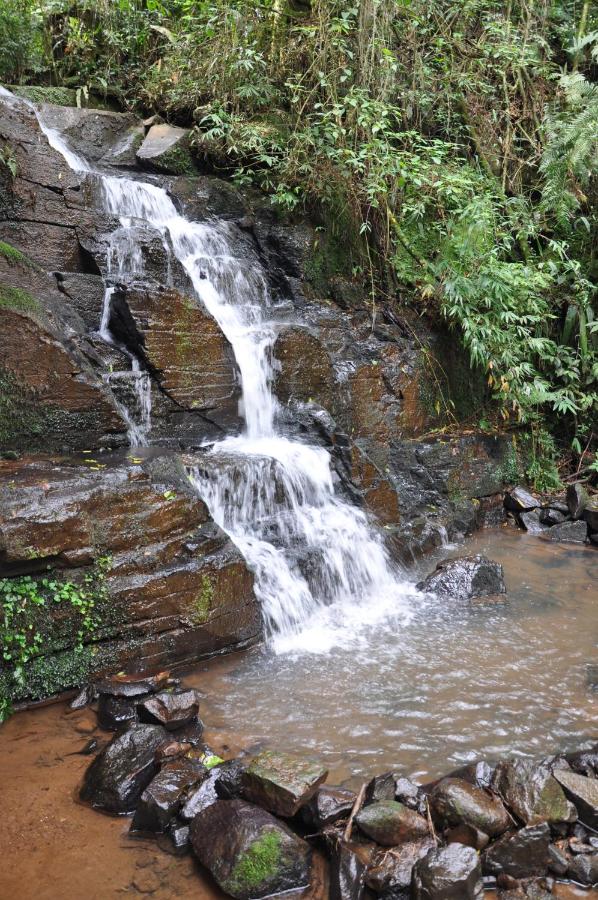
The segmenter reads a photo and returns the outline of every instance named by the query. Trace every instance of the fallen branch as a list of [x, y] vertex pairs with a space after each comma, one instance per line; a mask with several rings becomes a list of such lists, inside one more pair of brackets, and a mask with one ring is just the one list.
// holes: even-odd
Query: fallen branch
[[361, 808], [365, 797], [366, 783], [364, 783], [360, 789], [352, 808], [343, 837], [343, 842], [348, 842], [350, 839], [353, 822], [355, 817]]

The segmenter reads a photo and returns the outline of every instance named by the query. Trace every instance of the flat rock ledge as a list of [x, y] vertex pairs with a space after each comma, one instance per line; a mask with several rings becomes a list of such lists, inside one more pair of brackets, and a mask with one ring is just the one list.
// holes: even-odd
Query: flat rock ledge
[[72, 705], [96, 704], [101, 727], [117, 730], [109, 743], [92, 748], [97, 754], [85, 773], [80, 798], [106, 813], [132, 816], [131, 833], [156, 838], [161, 849], [177, 856], [192, 852], [224, 893], [239, 900], [289, 894], [300, 896], [321, 878], [313, 861], [314, 851], [328, 860], [329, 896], [335, 900], [409, 900], [481, 900], [486, 889], [495, 889], [499, 899], [532, 898], [549, 900], [556, 878], [589, 886], [598, 881], [598, 745], [534, 761], [530, 759], [503, 759], [494, 764], [484, 760], [465, 766], [432, 783], [419, 785], [393, 770], [373, 777], [357, 791], [325, 784], [328, 772], [317, 760], [269, 750], [224, 761], [203, 742], [200, 694], [163, 671], [154, 676], [115, 676], [85, 687]]

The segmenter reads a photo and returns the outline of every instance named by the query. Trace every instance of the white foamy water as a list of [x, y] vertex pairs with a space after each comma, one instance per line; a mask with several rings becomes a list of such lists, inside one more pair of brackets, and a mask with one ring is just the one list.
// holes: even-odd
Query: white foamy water
[[[335, 491], [328, 451], [293, 440], [280, 433], [277, 424], [278, 402], [272, 391], [272, 346], [276, 335], [267, 283], [260, 265], [235, 255], [230, 225], [191, 222], [179, 214], [165, 190], [151, 183], [96, 172], [106, 211], [119, 218], [121, 228], [112, 234], [108, 277], [122, 282], [142, 275], [142, 256], [134, 238], [136, 226], [152, 227], [188, 273], [197, 298], [213, 316], [231, 344], [239, 370], [242, 390], [241, 410], [246, 424], [244, 435], [228, 438], [210, 448], [204, 463], [190, 471], [190, 479], [207, 504], [215, 521], [231, 536], [255, 574], [255, 592], [261, 603], [267, 637], [277, 652], [302, 651], [321, 653], [336, 645], [353, 643], [366, 628], [390, 617], [402, 622], [409, 618], [415, 592], [392, 563], [379, 532], [363, 511], [346, 502]], [[89, 165], [67, 147], [60, 134], [39, 122], [49, 141], [76, 172], [91, 172]], [[112, 340], [109, 327], [112, 292], [109, 285], [99, 333], [107, 340]], [[150, 425], [141, 436], [130, 429], [131, 440], [144, 440]]]

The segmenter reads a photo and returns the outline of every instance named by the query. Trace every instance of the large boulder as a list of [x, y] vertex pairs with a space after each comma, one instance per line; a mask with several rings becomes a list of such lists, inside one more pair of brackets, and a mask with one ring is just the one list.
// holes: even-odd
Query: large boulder
[[355, 818], [356, 823], [364, 834], [383, 846], [393, 846], [408, 841], [413, 841], [427, 836], [430, 830], [428, 823], [425, 818], [397, 801], [378, 801], [370, 804], [362, 809]]
[[598, 829], [598, 779], [559, 769], [555, 769], [554, 776], [564, 789], [567, 796], [571, 799], [577, 810], [580, 821], [594, 829]]
[[244, 798], [276, 814], [285, 817], [293, 817], [301, 807], [308, 803], [327, 776], [327, 770], [318, 763], [306, 758], [296, 757], [282, 752], [264, 751], [252, 760], [244, 772], [242, 778], [242, 787]]
[[142, 794], [157, 773], [159, 768], [156, 759], [156, 752], [159, 746], [167, 737], [165, 730], [159, 726], [137, 724], [132, 725], [123, 733], [116, 736], [94, 760], [86, 772], [80, 794], [82, 800], [90, 802], [93, 806], [115, 814], [130, 814], [134, 811]]
[[501, 801], [495, 796], [462, 780], [450, 777], [439, 782], [429, 795], [429, 800], [434, 818], [444, 827], [464, 824], [469, 825], [491, 837], [496, 837], [508, 829], [511, 820]]
[[412, 896], [417, 900], [482, 900], [483, 894], [482, 874], [478, 855], [474, 849], [455, 843], [442, 848], [432, 850], [416, 863], [413, 872]]
[[497, 875], [503, 873], [514, 878], [526, 878], [543, 875], [547, 872], [550, 862], [549, 848], [550, 842], [550, 826], [545, 822], [541, 824], [526, 827], [516, 832], [510, 832], [501, 837], [484, 852], [484, 871]]
[[310, 879], [311, 851], [307, 844], [265, 810], [239, 800], [221, 800], [205, 809], [196, 816], [191, 825], [191, 840], [193, 849], [198, 859], [210, 872], [224, 892], [240, 900], [249, 900], [307, 886]]
[[503, 575], [503, 569], [501, 565], [481, 555], [470, 557], [460, 557], [443, 561], [438, 564], [435, 570], [417, 585], [418, 589], [427, 592], [432, 593], [441, 598], [459, 601], [465, 601], [488, 597], [495, 597], [507, 593]]
[[493, 786], [516, 817], [527, 826], [547, 822], [551, 824], [576, 821], [576, 810], [567, 799], [561, 787], [553, 776], [549, 767], [535, 763], [531, 760], [519, 759], [499, 762], [494, 773]]
[[189, 130], [166, 124], [156, 124], [151, 126], [141, 145], [137, 150], [136, 155], [138, 161], [142, 166], [170, 174], [179, 175], [191, 175], [195, 173], [195, 167], [189, 151]]

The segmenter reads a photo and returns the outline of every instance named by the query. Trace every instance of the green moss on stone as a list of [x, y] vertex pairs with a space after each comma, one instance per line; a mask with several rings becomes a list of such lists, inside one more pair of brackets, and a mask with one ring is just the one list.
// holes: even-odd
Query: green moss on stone
[[0, 255], [8, 262], [12, 264], [19, 264], [27, 268], [36, 270], [38, 268], [32, 260], [19, 250], [8, 243], [0, 240]]
[[0, 282], [0, 309], [6, 309], [19, 312], [34, 313], [38, 313], [42, 310], [39, 301], [26, 291], [20, 288], [13, 287]]
[[239, 859], [230, 876], [230, 886], [236, 892], [242, 891], [250, 896], [252, 891], [260, 888], [276, 875], [281, 861], [281, 836], [276, 830], [262, 834]]
[[157, 158], [151, 160], [152, 166], [167, 173], [177, 175], [196, 175], [197, 171], [188, 147], [184, 146], [179, 143], [163, 153]]
[[86, 99], [83, 92], [79, 92], [79, 104], [77, 96], [78, 90], [64, 87], [41, 85], [5, 85], [6, 88], [16, 95], [29, 100], [34, 103], [41, 104], [45, 103], [59, 106], [74, 107], [79, 105], [90, 108], [105, 109], [110, 108], [110, 104], [92, 94]]
[[212, 605], [214, 594], [214, 588], [211, 580], [209, 576], [204, 574], [202, 577], [202, 589], [193, 602], [191, 610], [191, 619], [194, 625], [199, 625], [207, 622]]

